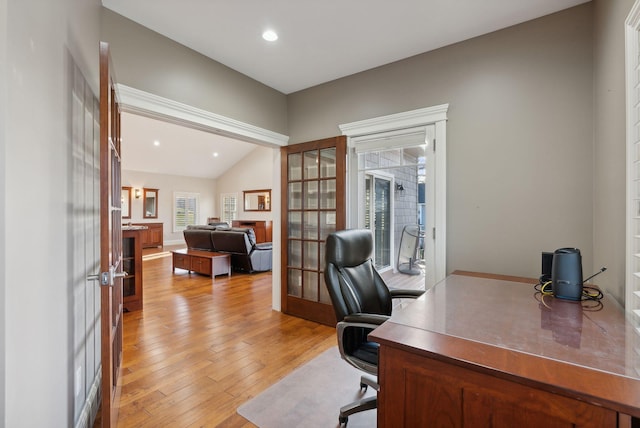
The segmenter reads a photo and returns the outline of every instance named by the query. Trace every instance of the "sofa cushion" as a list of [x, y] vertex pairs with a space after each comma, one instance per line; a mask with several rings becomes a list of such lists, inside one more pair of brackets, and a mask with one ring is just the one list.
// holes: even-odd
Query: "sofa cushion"
[[212, 234], [212, 230], [200, 229], [185, 229], [183, 232], [184, 237], [188, 248], [209, 251], [214, 251], [214, 246], [211, 238]]
[[233, 227], [230, 230], [241, 232], [247, 234], [250, 242], [252, 246], [256, 244], [256, 239], [255, 232], [253, 228]]
[[253, 246], [250, 242], [248, 234], [244, 232], [235, 230], [217, 230], [211, 233], [211, 238], [215, 251], [247, 255], [251, 253]]

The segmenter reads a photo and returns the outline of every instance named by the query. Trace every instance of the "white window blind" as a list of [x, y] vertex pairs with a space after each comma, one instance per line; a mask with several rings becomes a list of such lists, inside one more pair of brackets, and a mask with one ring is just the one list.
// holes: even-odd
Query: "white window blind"
[[221, 200], [222, 210], [222, 221], [227, 223], [231, 226], [232, 221], [237, 218], [237, 212], [238, 198], [236, 193], [227, 193], [221, 195], [222, 201]]
[[198, 220], [199, 198], [199, 193], [174, 192], [174, 223], [173, 232], [180, 232], [187, 228], [188, 225], [196, 225]]

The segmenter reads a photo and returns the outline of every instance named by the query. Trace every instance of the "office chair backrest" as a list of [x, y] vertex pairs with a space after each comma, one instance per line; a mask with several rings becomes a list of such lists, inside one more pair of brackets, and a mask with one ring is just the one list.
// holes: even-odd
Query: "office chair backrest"
[[325, 247], [325, 280], [333, 305], [337, 321], [342, 321], [346, 315], [357, 313], [364, 313], [390, 315], [392, 309], [391, 296], [385, 283], [376, 270], [371, 257], [373, 245], [372, 231], [365, 229], [340, 230], [327, 236]]

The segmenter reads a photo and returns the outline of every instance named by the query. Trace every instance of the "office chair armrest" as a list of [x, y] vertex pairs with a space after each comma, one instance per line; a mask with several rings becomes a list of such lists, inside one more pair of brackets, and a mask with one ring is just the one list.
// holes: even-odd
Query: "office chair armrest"
[[421, 295], [425, 293], [425, 290], [405, 289], [389, 289], [390, 294], [392, 298], [414, 298], [414, 299], [421, 296]]
[[354, 327], [364, 327], [375, 328], [380, 325], [384, 322], [389, 319], [389, 316], [376, 314], [356, 313], [357, 314], [346, 315], [342, 322], [348, 325], [347, 327], [353, 326]]

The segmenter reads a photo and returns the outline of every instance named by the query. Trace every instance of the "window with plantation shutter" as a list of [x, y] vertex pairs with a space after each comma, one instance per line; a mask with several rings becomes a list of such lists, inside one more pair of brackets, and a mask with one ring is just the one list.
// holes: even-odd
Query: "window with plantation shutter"
[[237, 219], [237, 212], [238, 198], [237, 193], [227, 193], [221, 195], [222, 215], [221, 221], [228, 223], [230, 226], [233, 220]]
[[632, 321], [636, 327], [640, 326], [640, 2], [636, 1], [625, 23], [626, 65], [626, 132], [627, 146], [626, 150], [627, 166], [627, 200], [626, 223], [627, 246], [626, 273], [626, 290], [625, 303], [627, 312], [633, 314]]
[[199, 194], [196, 193], [174, 192], [174, 221], [173, 232], [180, 232], [187, 228], [188, 225], [194, 225], [198, 223]]

